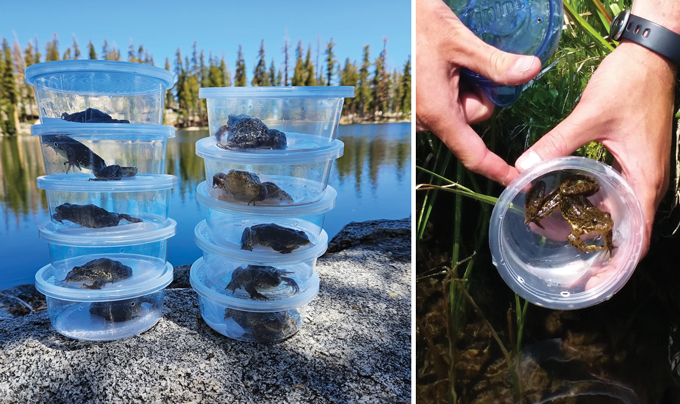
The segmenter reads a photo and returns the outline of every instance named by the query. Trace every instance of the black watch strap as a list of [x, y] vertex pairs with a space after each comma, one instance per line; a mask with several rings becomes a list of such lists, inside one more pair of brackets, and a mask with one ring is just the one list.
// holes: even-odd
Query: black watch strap
[[612, 22], [610, 32], [611, 38], [617, 41], [623, 39], [627, 39], [651, 50], [671, 60], [676, 66], [680, 66], [680, 35], [653, 22], [631, 14], [627, 9], [617, 15]]

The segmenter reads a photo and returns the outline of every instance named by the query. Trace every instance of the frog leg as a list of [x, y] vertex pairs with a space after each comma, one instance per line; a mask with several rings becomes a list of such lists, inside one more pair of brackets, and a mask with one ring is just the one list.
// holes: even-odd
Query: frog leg
[[606, 255], [609, 254], [609, 261], [611, 261], [612, 257], [612, 250], [618, 247], [613, 244], [612, 236], [613, 238], [613, 231], [608, 231], [604, 236], [604, 246], [605, 252], [604, 256], [606, 259]]
[[101, 289], [101, 288], [105, 282], [101, 280], [96, 280], [90, 285], [83, 284], [83, 288], [90, 289]]
[[251, 299], [264, 300], [269, 300], [267, 297], [257, 291], [255, 287], [254, 283], [247, 283], [244, 288], [249, 294]]
[[285, 286], [290, 286], [293, 290], [294, 293], [298, 293], [300, 289], [299, 288], [298, 284], [296, 283], [294, 279], [286, 277], [281, 277], [281, 279], [285, 282]]
[[65, 165], [69, 164], [66, 170], [66, 173], [74, 166], [78, 168], [79, 170], [83, 170], [82, 169], [75, 156], [75, 152], [74, 149], [69, 147], [66, 151], [68, 161], [63, 164]]
[[[561, 200], [561, 196], [558, 188], [543, 198], [543, 192], [544, 186], [540, 186], [543, 182], [541, 181], [532, 188], [527, 195], [527, 202], [525, 202], [525, 209], [526, 213], [525, 224], [534, 223], [543, 230], [545, 228], [540, 224], [540, 220], [550, 215], [560, 204]], [[536, 191], [535, 188], [539, 188]]]
[[118, 165], [112, 165], [110, 166], [106, 166], [98, 168], [93, 170], [93, 172], [96, 178], [91, 180], [103, 181], [112, 180], [122, 180], [122, 168]]
[[594, 178], [586, 175], [576, 174], [563, 181], [559, 188], [562, 195], [574, 195], [593, 196], [599, 189], [599, 185]]
[[131, 223], [136, 223], [143, 222], [143, 220], [138, 218], [132, 217], [131, 216], [127, 214], [121, 213], [122, 214], [118, 214], [118, 216], [120, 219], [124, 219]]
[[590, 252], [604, 249], [607, 247], [603, 246], [591, 245], [586, 245], [584, 241], [579, 237], [585, 233], [578, 229], [574, 229], [567, 237], [568, 242], [577, 249], [582, 252]]

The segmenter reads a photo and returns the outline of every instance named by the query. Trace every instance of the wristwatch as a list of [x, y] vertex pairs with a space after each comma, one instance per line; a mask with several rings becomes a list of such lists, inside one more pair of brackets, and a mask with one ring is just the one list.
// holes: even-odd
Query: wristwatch
[[616, 41], [623, 39], [627, 39], [649, 49], [654, 52], [671, 60], [676, 66], [680, 66], [680, 35], [653, 22], [631, 14], [629, 10], [624, 10], [617, 15], [613, 20], [611, 24], [610, 37]]

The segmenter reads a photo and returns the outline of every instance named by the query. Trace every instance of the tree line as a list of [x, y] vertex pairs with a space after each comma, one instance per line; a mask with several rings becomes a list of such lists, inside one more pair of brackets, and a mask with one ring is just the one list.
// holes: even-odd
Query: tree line
[[[402, 66], [396, 67], [389, 66], [387, 55], [387, 37], [383, 42], [383, 48], [373, 60], [369, 45], [364, 46], [361, 60], [356, 62], [347, 57], [343, 64], [336, 58], [333, 37], [325, 46], [325, 50], [321, 52], [319, 43], [312, 61], [312, 45], [304, 46], [301, 39], [294, 50], [286, 37], [282, 48], [283, 60], [277, 67], [273, 56], [268, 65], [265, 44], [263, 39], [250, 75], [243, 56], [242, 45], [238, 46], [234, 73], [229, 69], [224, 54], [218, 57], [209, 52], [208, 57], [194, 42], [190, 54], [183, 55], [179, 47], [176, 52], [173, 63], [166, 57], [164, 68], [175, 73], [179, 79], [174, 88], [166, 94], [166, 106], [176, 113], [175, 127], [207, 126], [207, 111], [205, 100], [198, 98], [199, 87], [260, 86], [323, 86], [338, 85], [355, 87], [355, 97], [346, 99], [343, 108], [343, 114], [349, 122], [382, 121], [390, 118], [409, 119], [411, 107], [411, 61], [409, 56]], [[104, 40], [99, 52], [91, 40], [83, 51], [74, 35], [71, 44], [61, 54], [58, 36], [54, 34], [52, 40], [45, 44], [43, 56], [37, 37], [22, 48], [16, 40], [11, 47], [6, 38], [2, 38], [2, 51], [0, 55], [0, 131], [7, 134], [17, 134], [20, 122], [31, 122], [39, 117], [32, 87], [24, 83], [24, 69], [36, 63], [60, 60], [85, 59], [123, 60], [120, 49]], [[130, 42], [125, 61], [155, 65], [153, 55], [142, 45], [136, 46]]]

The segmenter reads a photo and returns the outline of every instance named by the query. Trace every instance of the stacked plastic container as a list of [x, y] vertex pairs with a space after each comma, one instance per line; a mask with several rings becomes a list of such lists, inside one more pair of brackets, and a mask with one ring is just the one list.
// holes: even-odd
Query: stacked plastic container
[[228, 337], [244, 341], [266, 343], [281, 341], [295, 334], [303, 324], [306, 306], [319, 292], [319, 277], [315, 270], [316, 259], [326, 251], [329, 237], [323, 229], [325, 214], [335, 206], [337, 195], [335, 190], [327, 185], [333, 160], [342, 156], [344, 145], [336, 136], [344, 98], [354, 96], [354, 87], [258, 87], [254, 88], [201, 88], [198, 97], [207, 99], [210, 137], [199, 140], [196, 144], [196, 154], [203, 158], [207, 180], [197, 187], [197, 200], [205, 207], [206, 219], [195, 227], [195, 241], [204, 253], [191, 267], [190, 282], [198, 294], [202, 317], [211, 328]]
[[36, 288], [47, 297], [48, 312], [52, 325], [59, 333], [75, 339], [104, 341], [134, 336], [152, 327], [161, 316], [165, 288], [173, 280], [173, 267], [167, 260], [167, 240], [175, 234], [176, 222], [168, 217], [170, 189], [178, 184], [177, 177], [164, 174], [167, 139], [174, 136], [174, 127], [161, 125], [166, 91], [174, 85], [175, 75], [163, 69], [134, 63], [90, 60], [76, 60], [37, 64], [25, 69], [26, 82], [34, 87], [42, 124], [31, 127], [31, 135], [40, 137], [46, 175], [37, 179], [38, 187], [46, 191], [51, 220], [39, 226], [39, 236], [49, 244], [51, 262], [36, 273]]

